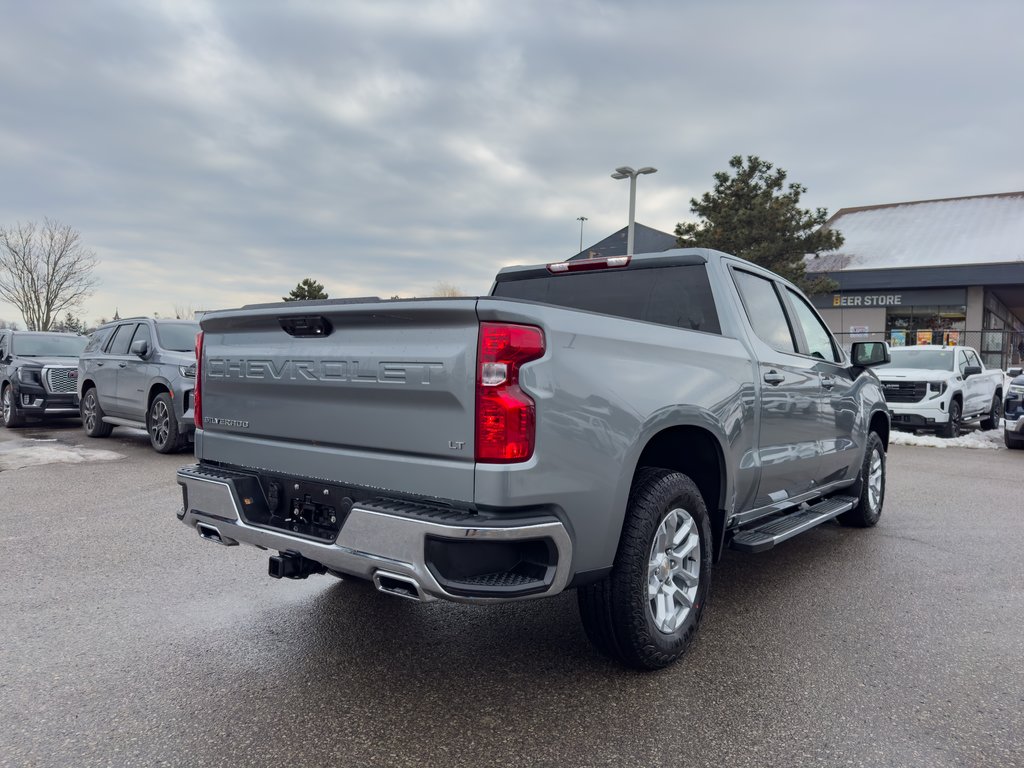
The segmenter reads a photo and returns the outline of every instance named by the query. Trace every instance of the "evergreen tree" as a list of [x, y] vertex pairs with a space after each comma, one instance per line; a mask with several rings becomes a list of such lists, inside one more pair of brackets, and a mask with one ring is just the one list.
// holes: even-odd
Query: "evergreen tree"
[[715, 184], [713, 192], [707, 192], [699, 199], [690, 199], [691, 212], [699, 217], [699, 221], [678, 224], [675, 231], [679, 247], [706, 247], [730, 253], [767, 268], [799, 286], [807, 293], [817, 293], [835, 289], [835, 282], [826, 278], [808, 279], [805, 273], [804, 255], [840, 248], [844, 238], [838, 231], [821, 229], [828, 217], [826, 208], [800, 209], [800, 196], [808, 190], [798, 183], [791, 183], [784, 188], [787, 172], [753, 155], [746, 158], [736, 154], [728, 163], [733, 172], [714, 173]]
[[67, 332], [81, 334], [85, 331], [84, 323], [69, 311], [62, 320], [55, 325], [54, 330], [61, 332]]
[[320, 299], [325, 299], [329, 298], [328, 294], [324, 291], [324, 285], [311, 278], [305, 278], [292, 290], [288, 296], [282, 297], [283, 301], [294, 301]]

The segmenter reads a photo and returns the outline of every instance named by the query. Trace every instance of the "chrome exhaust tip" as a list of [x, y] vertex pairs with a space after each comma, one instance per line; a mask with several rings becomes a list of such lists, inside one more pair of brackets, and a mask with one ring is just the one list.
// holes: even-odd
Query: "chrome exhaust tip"
[[222, 536], [216, 527], [203, 523], [196, 523], [196, 529], [201, 538], [226, 546], [237, 546], [238, 542], [232, 539]]
[[374, 572], [372, 579], [375, 586], [378, 591], [417, 602], [425, 602], [429, 599], [423, 593], [417, 581], [410, 577], [378, 570]]

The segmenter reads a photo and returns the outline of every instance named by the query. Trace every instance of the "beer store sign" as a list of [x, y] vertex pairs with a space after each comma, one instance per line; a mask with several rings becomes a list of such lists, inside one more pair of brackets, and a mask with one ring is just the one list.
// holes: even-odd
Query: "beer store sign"
[[903, 304], [903, 295], [898, 293], [894, 294], [879, 294], [853, 295], [833, 294], [832, 307], [866, 307], [899, 306]]
[[813, 303], [818, 309], [881, 308], [908, 306], [966, 305], [966, 289], [956, 288], [954, 289], [917, 290], [862, 291], [853, 291], [818, 294], [813, 297]]

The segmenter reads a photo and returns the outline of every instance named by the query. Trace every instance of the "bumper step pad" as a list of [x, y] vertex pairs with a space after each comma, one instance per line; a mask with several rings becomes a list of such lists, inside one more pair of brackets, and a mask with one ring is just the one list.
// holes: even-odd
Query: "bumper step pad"
[[812, 506], [798, 509], [781, 517], [776, 517], [756, 527], [742, 530], [735, 534], [730, 544], [732, 549], [753, 553], [763, 552], [784, 541], [832, 519], [854, 507], [858, 500], [854, 497], [836, 496], [819, 502]]

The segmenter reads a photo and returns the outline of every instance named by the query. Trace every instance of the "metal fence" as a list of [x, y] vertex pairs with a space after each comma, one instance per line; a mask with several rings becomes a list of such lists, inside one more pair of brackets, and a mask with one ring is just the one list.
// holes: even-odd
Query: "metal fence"
[[894, 346], [912, 346], [922, 344], [957, 344], [971, 347], [978, 351], [986, 367], [1004, 370], [1013, 366], [1024, 366], [1024, 331], [995, 330], [960, 331], [940, 330], [922, 331], [918, 330], [858, 333], [839, 333], [835, 335], [841, 346], [848, 352], [853, 341], [885, 341]]

